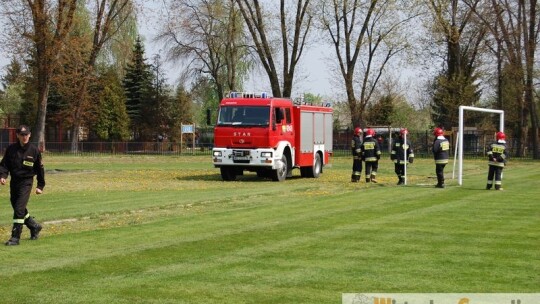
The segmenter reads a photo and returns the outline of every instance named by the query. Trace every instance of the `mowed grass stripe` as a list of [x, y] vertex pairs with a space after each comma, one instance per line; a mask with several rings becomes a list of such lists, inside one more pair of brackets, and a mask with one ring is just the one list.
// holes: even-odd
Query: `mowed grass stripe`
[[[65, 231], [34, 243], [27, 241], [14, 252], [2, 252], [2, 282], [25, 282], [25, 287], [9, 283], [1, 288], [10, 300], [20, 299], [28, 288], [38, 291], [27, 299], [47, 303], [60, 299], [79, 300], [83, 303], [127, 302], [156, 303], [194, 303], [212, 299], [221, 303], [334, 303], [339, 301], [342, 291], [433, 292], [533, 291], [538, 281], [539, 237], [538, 208], [527, 195], [532, 182], [526, 179], [521, 182], [508, 182], [510, 191], [499, 192], [453, 187], [439, 191], [431, 188], [411, 185], [406, 187], [385, 186], [359, 187], [333, 179], [335, 173], [320, 181], [295, 179], [282, 183], [244, 181], [233, 183], [211, 182], [203, 196], [189, 208], [177, 207], [188, 203], [190, 195], [183, 191], [173, 190], [148, 204], [142, 198], [157, 191], [136, 192], [134, 205], [144, 207], [140, 220], [121, 219], [115, 226], [107, 222], [125, 211], [121, 203], [113, 204], [111, 213], [96, 212], [95, 219], [107, 223], [95, 229]], [[115, 191], [104, 192], [105, 201], [119, 199]], [[28, 265], [22, 269], [8, 265], [13, 258]], [[518, 192], [522, 200], [510, 202]], [[235, 190], [224, 191], [227, 184]]]

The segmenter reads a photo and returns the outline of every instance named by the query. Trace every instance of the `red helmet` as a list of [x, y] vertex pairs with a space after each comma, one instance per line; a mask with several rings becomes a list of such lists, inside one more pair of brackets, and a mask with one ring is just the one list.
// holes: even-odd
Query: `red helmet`
[[443, 130], [441, 128], [437, 127], [433, 130], [433, 135], [438, 136], [442, 136], [443, 134]]
[[404, 135], [408, 134], [408, 130], [406, 128], [402, 128], [400, 131], [400, 136], [404, 136]]
[[505, 140], [506, 137], [504, 132], [497, 132], [496, 135], [497, 140]]
[[376, 133], [373, 129], [369, 128], [366, 130], [366, 136], [375, 136]]
[[361, 134], [363, 132], [361, 128], [360, 127], [356, 127], [354, 130], [354, 134], [357, 135]]

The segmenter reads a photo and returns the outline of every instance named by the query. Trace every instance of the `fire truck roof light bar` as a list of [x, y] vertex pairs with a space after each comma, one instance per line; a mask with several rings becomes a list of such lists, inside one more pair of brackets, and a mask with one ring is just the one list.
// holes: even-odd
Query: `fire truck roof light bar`
[[270, 97], [267, 92], [254, 93], [252, 92], [229, 92], [228, 97], [229, 98], [270, 98]]

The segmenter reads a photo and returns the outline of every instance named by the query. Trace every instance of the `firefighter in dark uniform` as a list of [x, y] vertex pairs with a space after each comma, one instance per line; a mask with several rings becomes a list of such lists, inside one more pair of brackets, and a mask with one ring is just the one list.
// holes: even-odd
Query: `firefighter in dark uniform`
[[376, 177], [378, 166], [378, 161], [380, 158], [381, 153], [378, 141], [374, 137], [376, 132], [370, 128], [365, 131], [366, 135], [362, 144], [361, 145], [362, 155], [362, 159], [365, 163], [365, 169], [366, 183], [372, 182], [376, 184]]
[[362, 169], [361, 146], [362, 142], [361, 135], [363, 133], [361, 128], [357, 127], [354, 129], [354, 133], [351, 144], [351, 148], [353, 157], [353, 164], [352, 171], [351, 182], [359, 182], [361, 175]]
[[37, 187], [35, 191], [36, 194], [41, 194], [45, 185], [44, 170], [41, 153], [34, 145], [29, 142], [30, 136], [30, 130], [26, 125], [22, 125], [16, 130], [18, 141], [8, 146], [6, 150], [3, 158], [0, 162], [0, 184], [5, 185], [7, 176], [11, 174], [10, 185], [10, 200], [14, 212], [13, 217], [13, 225], [11, 237], [5, 244], [6, 246], [18, 245], [24, 224], [30, 229], [31, 239], [36, 240], [39, 236], [42, 226], [31, 217], [27, 209], [28, 202], [33, 185], [34, 176], [37, 176]]
[[414, 159], [414, 152], [412, 147], [409, 142], [405, 142], [404, 136], [408, 133], [408, 129], [402, 128], [399, 133], [399, 138], [393, 143], [391, 152], [390, 156], [395, 165], [395, 172], [398, 178], [398, 182], [397, 185], [403, 185], [405, 181], [404, 177], [405, 173], [405, 165], [408, 163], [412, 164]]
[[450, 147], [449, 142], [443, 135], [444, 131], [438, 127], [434, 129], [433, 134], [435, 137], [433, 144], [432, 150], [434, 157], [436, 168], [437, 183], [435, 187], [440, 188], [445, 188], [444, 168], [448, 164], [449, 160], [449, 155]]
[[490, 190], [495, 182], [495, 191], [496, 190], [503, 190], [502, 185], [502, 172], [504, 167], [507, 162], [507, 157], [505, 135], [503, 132], [497, 132], [496, 137], [497, 141], [489, 145], [487, 155], [488, 155], [489, 167], [486, 189]]

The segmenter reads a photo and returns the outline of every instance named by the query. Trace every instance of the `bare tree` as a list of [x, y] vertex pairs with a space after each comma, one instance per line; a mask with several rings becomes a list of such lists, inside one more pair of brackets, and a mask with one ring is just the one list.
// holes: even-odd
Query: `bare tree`
[[[516, 1], [500, 0], [492, 0], [475, 9], [471, 0], [465, 0], [469, 7], [474, 8], [474, 12], [485, 24], [496, 43], [498, 60], [503, 65], [501, 55], [505, 58], [506, 69], [512, 72], [511, 78], [517, 80], [514, 84], [518, 93], [516, 97], [519, 110], [519, 126], [515, 132], [517, 143], [516, 155], [523, 156], [526, 150], [529, 122], [532, 129], [533, 158], [540, 158], [538, 123], [538, 112], [534, 95], [534, 73], [535, 55], [538, 44], [538, 37], [540, 30], [540, 14], [537, 0], [520, 0]], [[498, 94], [499, 106], [504, 107], [502, 100], [503, 92], [502, 93], [503, 82], [502, 69], [499, 65], [499, 87]]]
[[169, 8], [169, 19], [165, 25], [164, 29], [156, 39], [165, 42], [165, 46], [169, 49], [169, 58], [176, 61], [183, 60], [188, 60], [188, 73], [196, 78], [201, 74], [208, 74], [213, 82], [220, 101], [223, 97], [226, 90], [236, 90], [241, 84], [242, 76], [246, 74], [249, 67], [247, 46], [240, 44], [243, 40], [241, 16], [234, 4], [233, 0], [189, 0], [187, 1], [173, 1]]
[[[377, 0], [366, 1], [356, 0], [351, 1], [341, 0], [334, 0], [330, 1], [321, 1], [321, 20], [324, 30], [328, 33], [338, 61], [340, 75], [342, 76], [347, 96], [347, 101], [351, 115], [351, 122], [353, 126], [364, 126], [364, 114], [366, 107], [370, 102], [385, 69], [392, 58], [407, 48], [408, 42], [400, 33], [404, 26], [413, 19], [416, 15], [407, 1]], [[357, 83], [360, 90], [354, 90]]]
[[38, 147], [43, 150], [45, 149], [45, 125], [47, 113], [47, 102], [51, 79], [54, 70], [63, 51], [66, 38], [72, 26], [74, 14], [77, 7], [78, 0], [59, 0], [55, 1], [39, 0], [28, 0], [24, 1], [12, 0], [6, 0], [1, 2], [4, 13], [9, 17], [11, 27], [17, 34], [14, 39], [22, 37], [30, 41], [32, 50], [34, 53], [38, 91], [37, 103], [38, 107], [36, 127], [33, 132], [38, 143]]
[[94, 21], [92, 39], [89, 52], [86, 53], [86, 57], [82, 63], [82, 70], [81, 81], [79, 81], [76, 98], [72, 99], [71, 110], [72, 133], [71, 144], [71, 151], [77, 152], [80, 128], [85, 122], [85, 115], [92, 106], [93, 102], [88, 99], [88, 87], [95, 71], [96, 62], [100, 53], [107, 42], [109, 42], [119, 31], [124, 26], [125, 22], [131, 18], [134, 11], [132, 0], [95, 0], [92, 17]]
[[[275, 31], [272, 30], [273, 22], [273, 14], [267, 13], [258, 0], [235, 0], [239, 7], [253, 42], [253, 47], [269, 78], [272, 94], [277, 97], [290, 97], [292, 92], [296, 67], [304, 51], [312, 25], [312, 21], [313, 17], [310, 10], [311, 4], [310, 0], [296, 0], [296, 6], [288, 6], [285, 0], [279, 0], [279, 30]], [[275, 32], [279, 33], [279, 38], [274, 41], [273, 36]], [[282, 65], [282, 70], [281, 75], [278, 69], [280, 62]], [[280, 83], [280, 75], [282, 78], [282, 83]], [[292, 17], [288, 14], [292, 11]], [[279, 58], [280, 53], [282, 57]]]
[[471, 106], [478, 102], [481, 94], [479, 87], [477, 68], [479, 64], [478, 59], [487, 29], [475, 17], [473, 11], [480, 0], [471, 0], [471, 7], [466, 6], [461, 0], [428, 0], [428, 5], [431, 15], [433, 34], [439, 38], [438, 42], [445, 46], [445, 63], [442, 70], [435, 79], [432, 105], [434, 122], [440, 127], [450, 128], [458, 123], [458, 106], [463, 105]]

